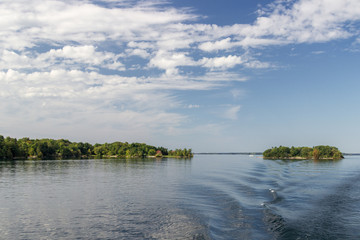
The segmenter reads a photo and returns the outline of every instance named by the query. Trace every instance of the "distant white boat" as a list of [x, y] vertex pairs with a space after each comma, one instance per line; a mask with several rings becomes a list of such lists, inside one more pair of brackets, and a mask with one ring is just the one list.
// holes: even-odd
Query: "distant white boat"
[[254, 157], [254, 155], [250, 154], [249, 157]]

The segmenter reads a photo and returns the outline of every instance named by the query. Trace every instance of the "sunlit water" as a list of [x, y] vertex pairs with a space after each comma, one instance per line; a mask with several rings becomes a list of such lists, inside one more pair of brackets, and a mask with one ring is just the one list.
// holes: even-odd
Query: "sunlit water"
[[171, 159], [119, 160], [61, 160], [0, 162], [0, 239], [7, 239], [360, 239], [360, 157], [351, 157], [338, 161], [315, 162], [311, 161], [297, 161], [265, 160], [261, 158], [238, 155], [196, 155], [192, 160]]

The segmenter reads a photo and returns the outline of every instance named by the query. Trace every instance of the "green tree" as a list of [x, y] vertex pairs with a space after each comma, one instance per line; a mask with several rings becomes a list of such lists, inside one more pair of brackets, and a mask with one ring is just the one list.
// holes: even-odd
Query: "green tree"
[[151, 156], [155, 156], [156, 152], [156, 150], [155, 149], [151, 149], [148, 151], [148, 155]]
[[318, 148], [314, 148], [313, 153], [313, 158], [314, 160], [318, 160], [320, 157], [320, 152]]
[[[55, 139], [35, 139], [23, 138], [18, 140], [15, 138], [7, 137], [5, 138], [0, 135], [0, 159], [7, 159], [35, 157], [42, 159], [65, 158], [79, 158], [96, 154], [99, 158], [108, 155], [114, 155], [130, 157], [144, 157], [147, 155], [158, 155], [156, 156], [168, 155], [169, 152], [167, 148], [150, 146], [144, 143], [132, 143], [124, 142], [126, 143], [119, 142], [99, 144], [92, 145], [88, 143], [77, 142], [71, 142], [65, 139], [53, 140]], [[192, 156], [191, 149], [185, 149], [177, 149], [174, 151], [170, 151], [172, 155], [184, 157]]]
[[64, 147], [64, 145], [60, 150], [60, 157], [63, 159], [67, 159], [72, 158], [73, 155], [71, 151], [68, 147]]
[[4, 147], [4, 138], [1, 134], [0, 136], [0, 160], [5, 158]]
[[300, 151], [300, 157], [307, 158], [309, 159], [313, 157], [312, 156], [313, 149], [309, 147], [302, 147]]

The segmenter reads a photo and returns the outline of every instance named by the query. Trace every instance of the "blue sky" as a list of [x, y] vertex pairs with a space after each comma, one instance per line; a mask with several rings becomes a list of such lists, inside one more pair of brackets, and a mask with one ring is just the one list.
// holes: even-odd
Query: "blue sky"
[[360, 74], [360, 2], [356, 0], [247, 0], [239, 1], [191, 0], [156, 1], [106, 0], [101, 1], [81, 0], [5, 0], [0, 2], [0, 134], [5, 136], [39, 138], [64, 138], [74, 141], [100, 143], [117, 141], [140, 142], [171, 148], [190, 147], [196, 152], [259, 151], [277, 145], [294, 146], [334, 145], [344, 152], [360, 152], [359, 78]]

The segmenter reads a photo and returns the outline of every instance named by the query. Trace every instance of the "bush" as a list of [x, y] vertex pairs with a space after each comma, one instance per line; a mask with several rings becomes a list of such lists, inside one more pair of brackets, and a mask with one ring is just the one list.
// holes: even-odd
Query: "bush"
[[342, 159], [343, 157], [342, 153], [336, 147], [319, 145], [321, 146], [316, 146], [312, 148], [308, 147], [292, 147], [290, 148], [282, 146], [278, 147], [274, 147], [270, 149], [265, 150], [263, 153], [264, 158], [276, 159], [302, 158], [306, 159], [310, 159], [312, 158], [316, 160], [319, 159]]

